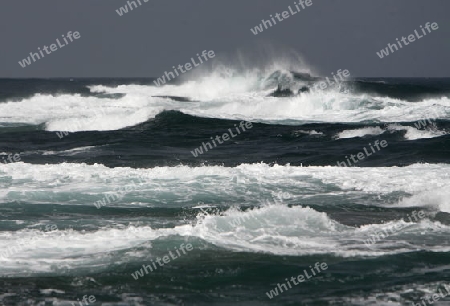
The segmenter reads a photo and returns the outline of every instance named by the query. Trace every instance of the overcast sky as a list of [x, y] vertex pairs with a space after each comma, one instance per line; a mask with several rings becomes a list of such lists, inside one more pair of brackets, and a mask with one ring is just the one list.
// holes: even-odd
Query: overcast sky
[[[246, 50], [249, 63], [261, 54], [257, 53], [264, 45], [276, 51], [274, 57], [283, 57], [287, 52], [299, 54], [314, 71], [327, 76], [338, 69], [349, 69], [353, 76], [366, 77], [450, 77], [450, 0], [312, 0], [313, 5], [255, 36], [250, 30], [271, 14], [280, 13], [287, 10], [288, 6], [294, 7], [294, 0], [150, 0], [139, 7], [120, 17], [115, 10], [128, 2], [123, 0], [15, 0], [2, 2], [0, 6], [0, 34], [1, 42], [0, 77], [157, 77], [175, 65], [187, 63], [192, 56], [204, 50], [214, 50], [217, 56], [214, 60], [224, 57], [233, 58], [238, 50]], [[382, 59], [375, 54], [397, 38], [411, 34], [427, 22], [438, 22], [439, 29]], [[69, 31], [80, 31], [81, 38], [24, 68], [17, 63], [45, 45], [49, 46]], [[257, 58], [262, 62], [270, 59]]]

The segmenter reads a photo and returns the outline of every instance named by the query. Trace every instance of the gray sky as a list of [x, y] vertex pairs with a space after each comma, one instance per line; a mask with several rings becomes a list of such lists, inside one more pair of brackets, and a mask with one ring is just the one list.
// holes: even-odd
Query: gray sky
[[[128, 2], [123, 0], [15, 0], [3, 2], [0, 7], [0, 37], [2, 45], [0, 63], [0, 77], [157, 77], [175, 65], [187, 63], [192, 56], [204, 50], [214, 50], [217, 56], [214, 60], [224, 57], [233, 58], [238, 50], [246, 50], [249, 63], [256, 60], [262, 62], [270, 60], [259, 56], [261, 46], [269, 46], [280, 58], [287, 52], [296, 52], [316, 71], [322, 75], [328, 75], [338, 69], [349, 69], [353, 76], [380, 77], [450, 77], [450, 0], [312, 0], [313, 5], [255, 36], [249, 30], [271, 14], [281, 13], [294, 5], [294, 0], [151, 0], [139, 7], [120, 17], [115, 10]], [[439, 29], [382, 59], [375, 54], [397, 38], [411, 34], [427, 22], [438, 22]], [[17, 63], [45, 45], [49, 46], [69, 31], [80, 31], [81, 38], [24, 68]]]

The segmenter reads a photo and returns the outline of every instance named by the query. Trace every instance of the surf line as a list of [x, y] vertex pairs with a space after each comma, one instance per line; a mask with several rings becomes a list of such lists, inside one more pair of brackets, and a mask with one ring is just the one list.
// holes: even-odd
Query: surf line
[[[206, 63], [209, 59], [215, 58], [215, 54], [213, 50], [208, 51], [204, 50], [201, 56], [197, 53], [197, 59], [198, 59], [200, 63], [196, 63], [196, 62], [192, 56], [191, 58], [191, 62], [185, 63], [187, 64], [181, 65], [181, 64], [176, 67], [174, 66], [172, 67], [174, 72], [169, 72], [165, 71], [162, 77], [159, 78], [155, 81], [153, 81], [155, 85], [159, 87], [160, 86], [165, 84], [166, 82], [166, 77], [168, 82], [172, 79], [174, 79], [180, 75], [177, 69], [178, 68], [179, 69], [181, 73], [185, 73], [205, 62], [201, 59], [203, 57]], [[182, 69], [185, 68], [185, 70]]]

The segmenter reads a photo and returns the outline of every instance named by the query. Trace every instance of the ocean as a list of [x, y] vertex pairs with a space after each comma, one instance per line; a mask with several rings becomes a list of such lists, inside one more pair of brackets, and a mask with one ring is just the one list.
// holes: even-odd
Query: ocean
[[308, 88], [319, 79], [280, 70], [265, 74], [227, 75], [213, 74], [203, 78], [156, 87], [152, 78], [104, 79], [0, 79], [0, 305], [406, 305], [446, 305], [450, 304], [446, 289], [450, 282], [450, 159], [450, 78], [352, 78], [334, 87], [312, 92]]

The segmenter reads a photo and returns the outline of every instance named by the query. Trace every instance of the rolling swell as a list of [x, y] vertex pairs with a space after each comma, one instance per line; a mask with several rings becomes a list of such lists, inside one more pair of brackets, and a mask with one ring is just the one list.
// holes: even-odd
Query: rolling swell
[[[413, 125], [417, 122], [403, 123], [392, 126], [379, 124], [307, 124], [299, 126], [273, 125], [253, 123], [253, 128], [197, 157], [191, 155], [193, 150], [217, 135], [222, 135], [240, 121], [196, 117], [175, 111], [164, 111], [154, 118], [136, 126], [114, 131], [99, 132], [95, 131], [71, 133], [61, 139], [54, 133], [31, 128], [4, 128], [0, 130], [11, 152], [21, 152], [23, 160], [37, 164], [67, 162], [101, 163], [111, 167], [124, 166], [145, 168], [159, 165], [173, 166], [182, 164], [196, 166], [204, 164], [234, 166], [244, 163], [253, 163], [258, 162], [299, 165], [335, 165], [339, 161], [344, 161], [346, 155], [358, 153], [376, 140], [386, 140], [390, 146], [361, 162], [356, 166], [404, 166], [419, 162], [438, 163], [445, 161], [450, 151], [450, 122], [445, 120], [437, 120], [433, 128], [438, 131], [443, 131], [443, 135], [425, 135], [432, 138], [422, 138], [421, 134], [411, 140], [405, 136], [412, 131], [421, 132]], [[339, 132], [366, 129], [371, 127], [378, 128], [380, 132], [374, 135], [362, 133], [361, 137], [338, 138]], [[41, 143], [34, 144], [32, 151], [27, 144], [34, 139], [40, 139]], [[130, 148], [133, 153], [130, 157]]]

